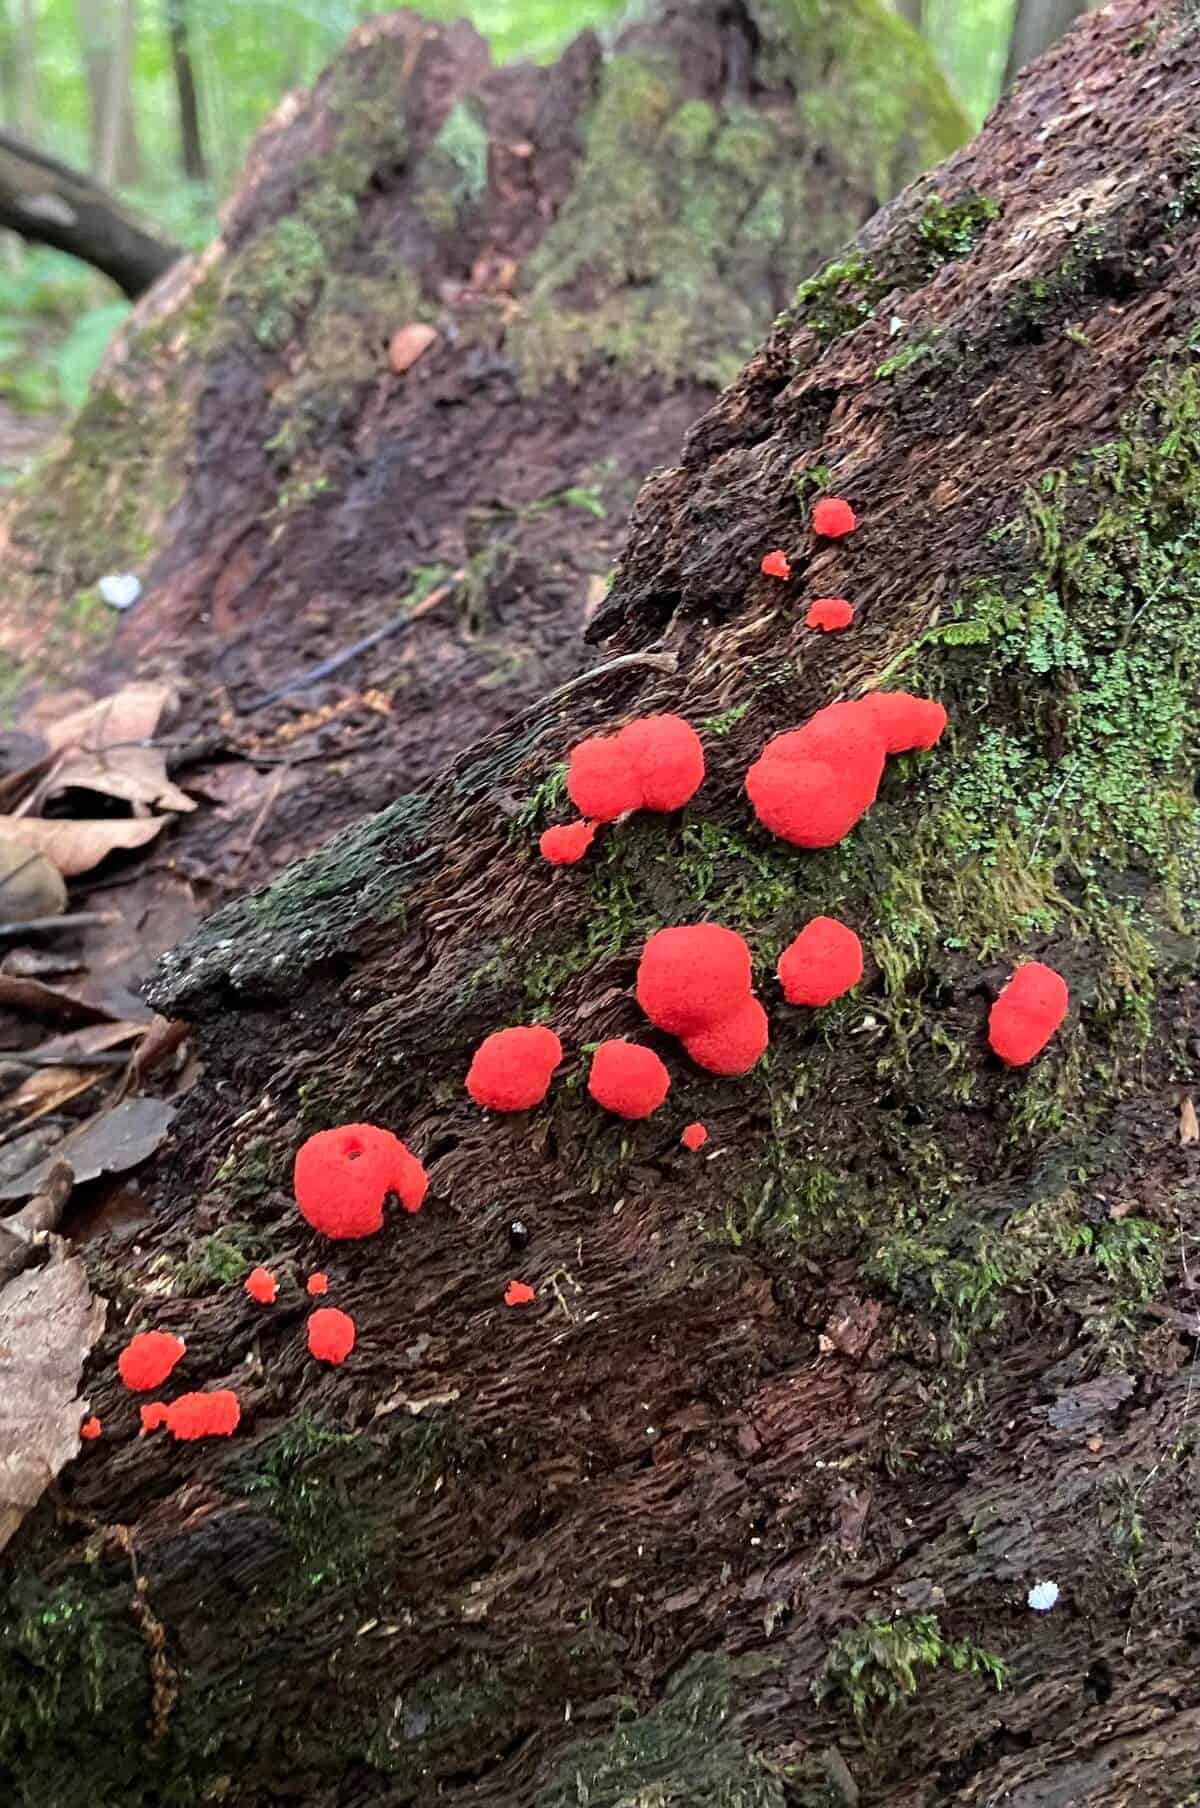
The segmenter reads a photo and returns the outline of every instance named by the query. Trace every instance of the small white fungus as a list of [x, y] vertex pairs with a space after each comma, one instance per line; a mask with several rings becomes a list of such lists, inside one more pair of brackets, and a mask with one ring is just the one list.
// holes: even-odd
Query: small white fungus
[[97, 589], [102, 600], [111, 607], [120, 610], [128, 609], [137, 602], [142, 592], [142, 585], [137, 576], [131, 573], [112, 573], [101, 576], [97, 583]]
[[1053, 1581], [1040, 1581], [1029, 1590], [1027, 1596], [1027, 1605], [1036, 1612], [1049, 1612], [1058, 1602], [1060, 1591], [1058, 1585]]

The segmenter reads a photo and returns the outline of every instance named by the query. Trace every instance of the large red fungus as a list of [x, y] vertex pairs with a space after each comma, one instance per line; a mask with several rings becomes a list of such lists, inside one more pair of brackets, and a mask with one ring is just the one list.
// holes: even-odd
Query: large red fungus
[[551, 827], [544, 831], [539, 839], [539, 851], [550, 864], [558, 866], [573, 865], [583, 858], [591, 846], [597, 827], [595, 822], [585, 820], [570, 824]]
[[857, 525], [856, 516], [850, 504], [842, 498], [829, 496], [820, 498], [813, 507], [811, 520], [814, 533], [827, 538], [838, 538], [849, 534]]
[[1025, 1065], [1042, 1051], [1061, 1024], [1067, 1012], [1069, 997], [1067, 984], [1055, 970], [1035, 960], [1018, 968], [991, 1008], [988, 1033], [991, 1048], [1006, 1065]]
[[297, 1204], [306, 1221], [320, 1233], [333, 1240], [359, 1239], [376, 1233], [382, 1228], [384, 1201], [393, 1192], [409, 1213], [419, 1210], [429, 1183], [423, 1167], [394, 1133], [370, 1124], [348, 1124], [314, 1134], [297, 1150], [292, 1181]]
[[93, 1415], [84, 1421], [80, 1427], [80, 1437], [85, 1440], [90, 1441], [97, 1439], [101, 1436], [102, 1429], [101, 1420], [97, 1416]]
[[682, 1145], [690, 1151], [697, 1151], [707, 1142], [709, 1134], [705, 1125], [699, 1122], [694, 1122], [687, 1125], [683, 1131], [680, 1140]]
[[847, 628], [854, 620], [854, 608], [847, 600], [839, 598], [817, 598], [810, 604], [805, 617], [806, 625], [827, 633]]
[[163, 1402], [157, 1401], [140, 1406], [140, 1435], [144, 1435], [167, 1424], [169, 1407]]
[[601, 822], [612, 821], [625, 813], [640, 808], [642, 803], [642, 782], [633, 766], [613, 736], [593, 736], [577, 744], [570, 752], [568, 764], [567, 789], [570, 799], [583, 817]]
[[181, 1441], [191, 1441], [212, 1436], [230, 1436], [240, 1422], [240, 1407], [236, 1393], [226, 1388], [207, 1392], [192, 1392], [180, 1396], [166, 1409], [165, 1424], [172, 1437]]
[[769, 1039], [768, 1021], [762, 1005], [750, 996], [732, 1014], [683, 1039], [683, 1047], [693, 1061], [708, 1072], [727, 1077], [739, 1076], [749, 1071], [766, 1050]]
[[465, 1083], [472, 1098], [482, 1107], [502, 1112], [522, 1111], [537, 1105], [546, 1096], [554, 1070], [562, 1060], [562, 1047], [556, 1035], [545, 1026], [516, 1026], [494, 1032], [486, 1037], [474, 1054]]
[[751, 993], [751, 960], [748, 946], [737, 933], [713, 923], [661, 929], [647, 939], [637, 970], [636, 995], [642, 1009], [656, 1026], [680, 1037], [698, 1032], [736, 1011]]
[[892, 755], [912, 750], [928, 750], [939, 739], [947, 724], [947, 715], [943, 706], [935, 701], [917, 697], [903, 691], [891, 692], [874, 692], [861, 700], [858, 706], [882, 736], [886, 754]]
[[620, 1039], [611, 1039], [600, 1044], [593, 1055], [588, 1080], [588, 1090], [593, 1099], [606, 1110], [624, 1118], [634, 1120], [650, 1116], [663, 1102], [671, 1084], [668, 1070], [654, 1050]]
[[527, 1284], [515, 1279], [509, 1282], [505, 1292], [504, 1301], [505, 1305], [511, 1307], [526, 1305], [533, 1302], [535, 1295], [535, 1290]]
[[244, 1290], [256, 1303], [267, 1304], [274, 1303], [277, 1297], [277, 1283], [275, 1277], [264, 1267], [255, 1267], [244, 1282]]
[[327, 1275], [323, 1272], [317, 1271], [308, 1276], [306, 1283], [306, 1292], [311, 1296], [318, 1296], [325, 1295], [328, 1291], [329, 1283]]
[[629, 811], [642, 808], [662, 813], [677, 810], [689, 801], [703, 780], [705, 768], [703, 750], [698, 736], [688, 723], [676, 715], [665, 714], [636, 719], [611, 737], [592, 737], [576, 745], [569, 754], [567, 793], [583, 817], [608, 822]]
[[356, 1334], [354, 1321], [348, 1314], [336, 1308], [326, 1307], [314, 1310], [309, 1317], [306, 1328], [308, 1348], [313, 1358], [334, 1365], [341, 1364], [353, 1349]]
[[791, 576], [790, 563], [785, 552], [780, 549], [775, 549], [764, 556], [761, 562], [761, 569], [764, 575], [787, 581]]
[[823, 1006], [847, 991], [859, 982], [863, 973], [863, 957], [861, 943], [855, 932], [835, 919], [820, 915], [810, 920], [779, 957], [777, 972], [786, 1000], [792, 1004], [813, 1007]]
[[122, 1380], [131, 1391], [147, 1391], [158, 1387], [165, 1381], [185, 1353], [184, 1342], [173, 1334], [154, 1330], [136, 1334], [118, 1356], [118, 1369]]

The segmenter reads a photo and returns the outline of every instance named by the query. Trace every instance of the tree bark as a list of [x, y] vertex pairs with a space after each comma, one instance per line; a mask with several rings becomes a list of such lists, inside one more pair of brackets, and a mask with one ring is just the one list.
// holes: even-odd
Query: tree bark
[[207, 164], [204, 152], [194, 66], [191, 54], [186, 0], [167, 0], [167, 21], [179, 112], [181, 166], [184, 174], [190, 181], [205, 182], [208, 176]]
[[1056, 43], [1079, 16], [1087, 10], [1087, 0], [1016, 0], [1013, 17], [1005, 76], [1006, 87], [1025, 66]]
[[34, 242], [50, 245], [90, 264], [112, 278], [130, 299], [137, 299], [180, 255], [179, 247], [152, 237], [119, 201], [82, 173], [36, 151], [9, 133], [0, 133], [0, 224]]
[[141, 179], [142, 162], [134, 118], [132, 90], [132, 53], [136, 19], [136, 0], [77, 0], [83, 63], [89, 106], [91, 168], [102, 184], [134, 184]]

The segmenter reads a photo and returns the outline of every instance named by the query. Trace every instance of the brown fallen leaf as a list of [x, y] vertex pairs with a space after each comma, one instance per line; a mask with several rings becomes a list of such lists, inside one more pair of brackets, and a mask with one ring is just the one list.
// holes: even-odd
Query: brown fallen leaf
[[388, 354], [390, 367], [395, 374], [403, 374], [422, 356], [439, 337], [437, 330], [431, 326], [418, 322], [412, 322], [397, 330], [391, 337]]
[[[72, 1025], [83, 1025], [111, 1021], [128, 1014], [107, 1005], [101, 996], [88, 994], [87, 981], [77, 987], [49, 984], [39, 978], [0, 972], [0, 1007], [31, 1014], [41, 1019]], [[147, 1008], [146, 1019], [151, 1015]]]
[[145, 845], [157, 836], [174, 817], [166, 815], [137, 819], [89, 820], [51, 819], [29, 816], [0, 816], [0, 836], [15, 839], [45, 854], [64, 877], [76, 876], [92, 869], [113, 851], [134, 849]]
[[162, 1142], [177, 1112], [172, 1106], [159, 1099], [142, 1097], [127, 1100], [85, 1123], [56, 1144], [53, 1155], [23, 1173], [0, 1184], [0, 1199], [22, 1199], [41, 1189], [54, 1162], [68, 1161], [79, 1184], [105, 1173], [122, 1173], [148, 1159]]
[[21, 1273], [0, 1291], [0, 1551], [4, 1548], [46, 1488], [80, 1449], [79, 1427], [88, 1404], [77, 1396], [84, 1360], [103, 1332], [108, 1302], [91, 1294], [81, 1258], [62, 1256], [60, 1251], [44, 1266]]
[[0, 923], [16, 923], [32, 919], [63, 914], [67, 904], [66, 888], [59, 870], [46, 856], [13, 837], [0, 837]]
[[114, 1023], [101, 1023], [88, 1026], [72, 1033], [51, 1038], [33, 1051], [41, 1063], [61, 1062], [54, 1066], [44, 1065], [26, 1078], [4, 1102], [6, 1108], [20, 1114], [38, 1106], [47, 1105], [51, 1111], [74, 1094], [76, 1087], [91, 1075], [88, 1070], [71, 1065], [71, 1057], [106, 1053], [146, 1033], [148, 1026], [144, 1023], [122, 1020]]
[[83, 789], [119, 799], [133, 805], [186, 812], [196, 808], [195, 802], [168, 778], [163, 751], [151, 743], [163, 713], [174, 700], [168, 685], [146, 681], [130, 683], [113, 695], [63, 717], [45, 731], [51, 749], [62, 756], [35, 793], [38, 809], [46, 798], [71, 789]]
[[1179, 1113], [1179, 1141], [1183, 1146], [1200, 1142], [1200, 1122], [1194, 1102], [1190, 1096], [1185, 1096], [1181, 1101]]

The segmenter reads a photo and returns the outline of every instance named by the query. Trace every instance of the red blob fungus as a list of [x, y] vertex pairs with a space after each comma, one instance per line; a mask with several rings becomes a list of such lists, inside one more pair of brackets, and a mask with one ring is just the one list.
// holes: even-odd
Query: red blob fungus
[[912, 750], [928, 750], [939, 739], [947, 724], [947, 713], [941, 704], [903, 692], [875, 692], [860, 701], [857, 706], [882, 736], [886, 754], [891, 755]]
[[662, 929], [647, 939], [638, 967], [635, 993], [642, 1009], [653, 1024], [679, 1037], [697, 1033], [737, 1010], [751, 992], [751, 962], [749, 948], [737, 933], [713, 923]]
[[504, 1300], [505, 1305], [511, 1307], [527, 1305], [535, 1300], [535, 1290], [526, 1283], [514, 1279], [510, 1281], [505, 1291]]
[[140, 1435], [144, 1435], [167, 1424], [169, 1409], [165, 1403], [157, 1401], [141, 1406], [140, 1411]]
[[274, 1276], [263, 1267], [255, 1267], [244, 1282], [244, 1290], [255, 1301], [262, 1304], [274, 1303], [277, 1297], [277, 1283]]
[[820, 1007], [840, 996], [859, 982], [863, 973], [863, 954], [859, 937], [843, 923], [824, 915], [811, 919], [779, 957], [777, 972], [787, 1001], [798, 1006]]
[[593, 1099], [605, 1109], [626, 1119], [635, 1120], [650, 1116], [663, 1102], [671, 1084], [668, 1070], [654, 1050], [620, 1039], [611, 1039], [600, 1044], [593, 1055], [588, 1081], [588, 1090]]
[[806, 625], [827, 633], [843, 629], [851, 625], [854, 618], [854, 608], [847, 600], [839, 598], [818, 598], [811, 603], [805, 617]]
[[989, 1017], [989, 1043], [994, 1053], [1008, 1065], [1024, 1065], [1040, 1053], [1060, 1026], [1066, 1014], [1069, 1001], [1068, 987], [1062, 977], [1050, 967], [1036, 961], [1020, 966], [993, 1004]]
[[550, 864], [557, 866], [573, 865], [583, 858], [591, 846], [598, 824], [584, 820], [575, 823], [547, 828], [539, 838], [539, 851]]
[[465, 1083], [472, 1098], [482, 1107], [502, 1112], [514, 1112], [528, 1109], [540, 1103], [548, 1090], [554, 1070], [562, 1060], [562, 1047], [556, 1035], [545, 1026], [517, 1026], [494, 1032], [486, 1037], [474, 1054]]
[[786, 554], [780, 549], [776, 549], [764, 556], [761, 562], [761, 569], [764, 575], [783, 580], [788, 580], [791, 576], [791, 566]]
[[84, 1421], [80, 1428], [80, 1437], [85, 1440], [90, 1441], [97, 1439], [101, 1436], [102, 1428], [100, 1419], [93, 1414]]
[[852, 532], [858, 523], [850, 503], [841, 498], [829, 496], [820, 498], [813, 507], [811, 521], [813, 531], [818, 535], [829, 538], [840, 538]]
[[293, 1186], [297, 1204], [305, 1220], [320, 1233], [333, 1240], [359, 1239], [376, 1233], [382, 1228], [384, 1202], [393, 1192], [407, 1212], [419, 1210], [429, 1183], [423, 1166], [393, 1133], [370, 1124], [348, 1124], [314, 1134], [299, 1148], [294, 1163]]
[[707, 1142], [709, 1134], [705, 1125], [699, 1122], [694, 1122], [687, 1125], [683, 1131], [680, 1140], [682, 1145], [690, 1151], [697, 1151]]
[[759, 1001], [749, 996], [733, 1014], [682, 1040], [685, 1051], [697, 1065], [714, 1074], [730, 1077], [742, 1075], [750, 1070], [766, 1050], [769, 1039], [769, 1027], [765, 1011]]
[[306, 1332], [309, 1351], [315, 1359], [334, 1365], [342, 1363], [352, 1350], [355, 1340], [355, 1324], [350, 1316], [337, 1308], [323, 1307], [312, 1312], [307, 1322]]
[[617, 734], [616, 743], [637, 774], [642, 788], [642, 807], [657, 813], [668, 813], [683, 807], [697, 791], [706, 773], [702, 744], [694, 729], [683, 718], [670, 714], [658, 714], [634, 720]]
[[329, 1282], [326, 1274], [318, 1271], [310, 1275], [306, 1282], [306, 1292], [311, 1296], [317, 1296], [324, 1295], [328, 1292]]
[[568, 762], [567, 793], [582, 817], [602, 822], [612, 821], [625, 813], [640, 808], [642, 803], [642, 781], [630, 761], [618, 745], [616, 737], [595, 735], [579, 743], [571, 750]]
[[173, 1334], [155, 1330], [136, 1334], [118, 1356], [118, 1369], [122, 1380], [131, 1391], [147, 1391], [158, 1387], [167, 1379], [185, 1352], [184, 1342]]
[[240, 1421], [240, 1406], [236, 1393], [228, 1389], [183, 1394], [166, 1408], [164, 1423], [174, 1439], [181, 1441], [192, 1441], [206, 1437], [231, 1435]]

